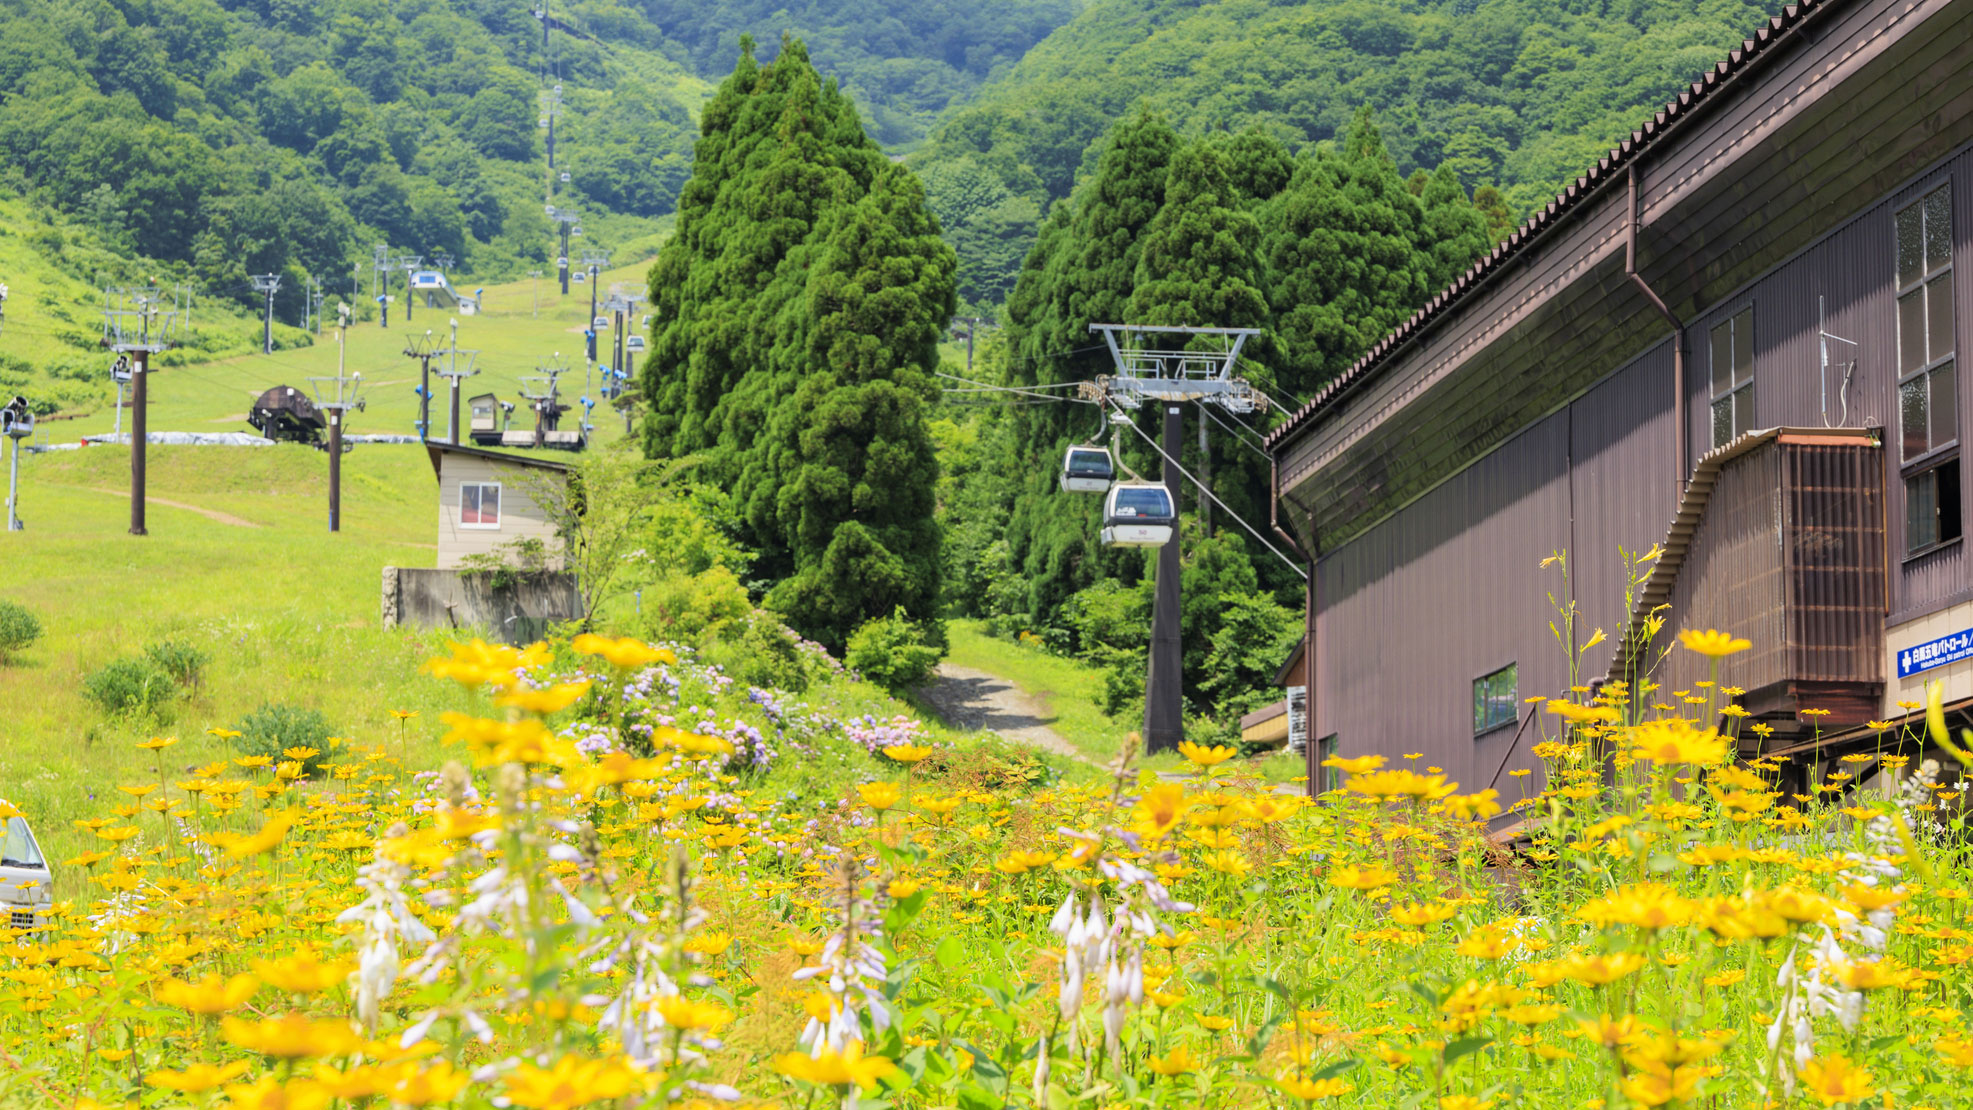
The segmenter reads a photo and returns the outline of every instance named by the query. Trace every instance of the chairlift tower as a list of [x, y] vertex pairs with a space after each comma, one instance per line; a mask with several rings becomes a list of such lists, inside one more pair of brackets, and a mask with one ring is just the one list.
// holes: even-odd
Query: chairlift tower
[[431, 359], [440, 353], [432, 332], [428, 330], [422, 335], [407, 335], [404, 356], [420, 361], [420, 383], [418, 390], [420, 401], [419, 417], [416, 427], [420, 440], [428, 440], [430, 431], [430, 393]]
[[339, 304], [337, 334], [339, 353], [338, 372], [335, 377], [312, 377], [308, 379], [315, 396], [316, 407], [326, 415], [329, 435], [327, 449], [329, 457], [328, 532], [335, 533], [340, 531], [340, 463], [344, 448], [342, 437], [344, 424], [348, 411], [364, 409], [366, 403], [358, 396], [361, 385], [361, 373], [346, 374], [346, 334], [350, 307]]
[[464, 379], [475, 375], [479, 372], [474, 366], [479, 351], [475, 349], [462, 349], [457, 346], [458, 321], [455, 317], [451, 320], [452, 334], [450, 347], [434, 354], [446, 356], [446, 366], [437, 372], [447, 380], [449, 388], [449, 421], [447, 442], [457, 445], [461, 443], [460, 434], [460, 408], [461, 386]]
[[580, 235], [580, 216], [572, 210], [550, 204], [546, 208], [547, 215], [557, 226], [560, 245], [557, 257], [558, 276], [562, 296], [568, 295], [570, 278], [570, 239]]
[[529, 402], [535, 414], [534, 448], [545, 447], [545, 432], [558, 429], [561, 407], [558, 402], [558, 378], [567, 372], [565, 360], [557, 352], [551, 360], [537, 365], [538, 375], [521, 377], [519, 394]]
[[[1160, 406], [1163, 414], [1161, 477], [1175, 507], [1179, 504], [1182, 476], [1176, 462], [1182, 450], [1183, 402], [1214, 404], [1236, 414], [1264, 411], [1268, 399], [1233, 372], [1246, 341], [1260, 334], [1259, 329], [1098, 323], [1089, 325], [1090, 332], [1101, 334], [1112, 356], [1114, 372], [1083, 384], [1079, 394], [1104, 406], [1135, 410], [1148, 402]], [[1172, 540], [1160, 548], [1156, 573], [1152, 634], [1146, 684], [1144, 732], [1147, 753], [1174, 750], [1183, 739], [1180, 546], [1176, 529]], [[1163, 345], [1172, 336], [1182, 336], [1178, 343], [1200, 349], [1181, 349]]]
[[601, 248], [585, 246], [582, 251], [582, 265], [587, 272], [591, 295], [590, 316], [592, 321], [597, 314], [598, 304], [597, 278], [601, 267], [607, 266], [610, 260], [610, 251]]
[[404, 317], [406, 324], [412, 321], [415, 298], [413, 294], [413, 274], [424, 265], [424, 256], [415, 254], [406, 254], [397, 257], [398, 268], [402, 269], [405, 275], [405, 284], [406, 292], [404, 310]]
[[21, 531], [24, 527], [18, 515], [18, 483], [21, 440], [33, 433], [35, 417], [25, 397], [17, 395], [0, 407], [0, 433], [10, 440], [12, 444], [5, 530], [9, 532]]
[[154, 284], [135, 288], [105, 288], [101, 345], [129, 359], [127, 371], [133, 387], [131, 447], [131, 520], [129, 534], [147, 536], [145, 506], [148, 384], [150, 356], [176, 344], [189, 317], [191, 294], [183, 285], [167, 290]]
[[262, 275], [250, 275], [252, 286], [255, 291], [264, 295], [264, 321], [263, 354], [272, 354], [271, 323], [274, 295], [279, 291], [282, 281], [281, 275], [270, 273]]

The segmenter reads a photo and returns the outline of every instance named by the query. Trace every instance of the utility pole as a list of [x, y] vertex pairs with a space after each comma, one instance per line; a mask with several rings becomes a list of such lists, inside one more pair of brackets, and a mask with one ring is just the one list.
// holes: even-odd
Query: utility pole
[[[458, 321], [455, 317], [451, 320], [452, 338], [449, 348], [439, 353], [447, 356], [447, 367], [437, 373], [448, 380], [450, 396], [450, 417], [447, 441], [455, 445], [461, 444], [459, 424], [461, 385], [464, 379], [479, 373], [472, 367], [479, 351], [457, 348]], [[466, 356], [463, 368], [460, 363], [460, 355]]]
[[279, 274], [270, 274], [250, 276], [255, 291], [264, 294], [265, 298], [263, 354], [272, 354], [271, 321], [274, 294], [280, 289], [282, 279]]
[[35, 418], [24, 396], [17, 396], [0, 408], [0, 433], [12, 441], [9, 486], [7, 502], [6, 531], [12, 532], [24, 530], [18, 512], [18, 476], [20, 456], [20, 440], [32, 434]]
[[147, 535], [145, 509], [148, 384], [150, 355], [170, 348], [189, 309], [189, 295], [181, 286], [168, 294], [152, 285], [134, 289], [106, 289], [101, 345], [132, 359], [129, 371], [133, 385], [131, 449], [131, 505], [129, 534], [140, 536]]
[[[361, 372], [346, 376], [346, 349], [345, 336], [349, 315], [349, 305], [338, 305], [339, 321], [337, 328], [337, 339], [339, 351], [338, 372], [335, 378], [309, 378], [316, 394], [316, 407], [326, 414], [329, 433], [328, 451], [329, 459], [328, 531], [336, 534], [340, 529], [340, 462], [343, 451], [343, 427], [348, 411], [363, 410], [365, 402], [357, 396], [361, 385]], [[333, 382], [333, 394], [328, 384]]]
[[980, 326], [991, 323], [988, 319], [981, 317], [958, 316], [952, 318], [953, 326], [965, 324], [965, 332], [967, 356], [967, 372], [970, 377], [974, 366], [975, 344], [976, 332]]
[[416, 429], [421, 440], [429, 440], [430, 424], [430, 361], [438, 352], [435, 348], [435, 339], [428, 329], [422, 337], [407, 335], [407, 344], [403, 354], [420, 362], [420, 385], [418, 389], [420, 400], [420, 413]]

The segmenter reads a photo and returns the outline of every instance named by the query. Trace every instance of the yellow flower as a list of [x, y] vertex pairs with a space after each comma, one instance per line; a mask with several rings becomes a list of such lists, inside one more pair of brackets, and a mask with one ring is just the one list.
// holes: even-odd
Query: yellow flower
[[592, 686], [588, 681], [555, 685], [543, 689], [525, 690], [516, 689], [495, 699], [496, 704], [546, 716], [566, 709], [584, 696]]
[[1683, 924], [1693, 915], [1693, 906], [1666, 886], [1654, 883], [1639, 883], [1620, 888], [1579, 908], [1574, 916], [1600, 926], [1625, 925], [1654, 931]]
[[148, 740], [138, 742], [136, 746], [144, 750], [159, 751], [178, 742], [177, 737], [153, 737]]
[[1633, 731], [1631, 754], [1635, 758], [1653, 761], [1661, 765], [1688, 763], [1710, 766], [1724, 762], [1728, 753], [1727, 739], [1713, 729], [1700, 729], [1683, 717], [1647, 721]]
[[1874, 1095], [1870, 1072], [1857, 1067], [1842, 1054], [1832, 1054], [1828, 1057], [1812, 1058], [1801, 1067], [1799, 1074], [1808, 1092], [1827, 1106], [1843, 1103], [1857, 1103]]
[[526, 1060], [506, 1076], [504, 1093], [511, 1104], [535, 1110], [564, 1110], [589, 1103], [619, 1099], [636, 1090], [643, 1082], [637, 1074], [621, 1061], [582, 1059], [572, 1055], [563, 1055], [551, 1068], [543, 1069]]
[[1222, 746], [1204, 746], [1188, 741], [1181, 741], [1178, 746], [1179, 753], [1185, 760], [1203, 768], [1214, 766], [1231, 758], [1237, 753], [1234, 748]]
[[914, 808], [938, 817], [943, 817], [951, 813], [964, 803], [965, 799], [959, 796], [940, 797], [935, 795], [920, 795], [914, 802]]
[[725, 953], [732, 943], [732, 936], [723, 932], [714, 931], [699, 934], [688, 939], [683, 947], [686, 952], [702, 954], [715, 959]]
[[774, 1066], [776, 1070], [795, 1079], [826, 1086], [845, 1088], [853, 1084], [865, 1090], [874, 1089], [880, 1079], [895, 1072], [897, 1068], [887, 1056], [863, 1056], [863, 1045], [859, 1042], [850, 1042], [840, 1054], [821, 1046], [814, 1057], [798, 1052], [775, 1057]]
[[890, 808], [896, 804], [901, 796], [901, 788], [895, 783], [881, 781], [872, 783], [858, 784], [856, 788], [864, 803], [873, 810], [881, 812]]
[[471, 1076], [467, 1073], [458, 1071], [448, 1061], [439, 1061], [424, 1071], [400, 1080], [389, 1092], [390, 1102], [417, 1107], [449, 1101], [468, 1085]]
[[1379, 798], [1408, 797], [1417, 800], [1434, 800], [1445, 797], [1457, 789], [1457, 784], [1446, 783], [1441, 775], [1424, 776], [1408, 770], [1399, 769], [1355, 775], [1346, 784], [1348, 790]]
[[242, 859], [272, 851], [279, 846], [296, 819], [296, 812], [292, 810], [283, 810], [269, 818], [260, 831], [250, 836], [238, 834], [216, 834], [212, 839], [225, 849], [229, 855], [236, 859]]
[[1606, 956], [1585, 954], [1568, 957], [1558, 962], [1557, 967], [1563, 977], [1590, 985], [1605, 985], [1625, 977], [1643, 967], [1644, 957], [1635, 953], [1623, 952]]
[[1749, 640], [1734, 637], [1730, 634], [1714, 630], [1699, 631], [1685, 630], [1678, 634], [1679, 641], [1686, 649], [1711, 658], [1719, 658], [1745, 650], [1752, 646]]
[[1492, 1103], [1488, 1101], [1483, 1101], [1473, 1096], [1461, 1094], [1442, 1096], [1439, 1101], [1439, 1110], [1490, 1110]]
[[332, 1101], [333, 1095], [325, 1086], [310, 1079], [296, 1078], [285, 1081], [269, 1076], [251, 1084], [228, 1085], [226, 1093], [230, 1110], [322, 1110]]
[[259, 984], [252, 976], [242, 974], [226, 979], [213, 975], [196, 982], [165, 980], [159, 984], [157, 994], [158, 1002], [199, 1014], [217, 1014], [236, 1008], [246, 1002], [258, 988]]
[[677, 995], [663, 995], [656, 1001], [655, 1007], [667, 1026], [680, 1029], [716, 1028], [732, 1020], [733, 1014], [716, 1003], [708, 1002], [694, 1002]]
[[276, 989], [299, 994], [321, 993], [346, 980], [355, 969], [354, 964], [346, 961], [320, 962], [312, 951], [303, 949], [289, 956], [274, 960], [253, 960], [253, 969], [262, 981]]
[[885, 891], [891, 898], [900, 900], [910, 897], [918, 892], [922, 887], [922, 883], [912, 879], [898, 879], [889, 883]]
[[1961, 1069], [1973, 1068], [1973, 1039], [1948, 1036], [1934, 1042], [1935, 1049], [1942, 1054], [1949, 1063]]
[[1498, 791], [1490, 788], [1470, 795], [1450, 795], [1441, 803], [1446, 813], [1468, 820], [1491, 817], [1501, 812], [1502, 807], [1497, 803]]
[[1058, 858], [1057, 853], [1036, 851], [1013, 851], [996, 860], [994, 865], [997, 870], [1009, 875], [1019, 875], [1028, 871], [1048, 866]]
[[1155, 840], [1167, 834], [1178, 824], [1192, 803], [1186, 796], [1182, 786], [1176, 783], [1160, 783], [1145, 790], [1136, 804], [1133, 829], [1146, 839]]
[[1151, 1070], [1161, 1076], [1172, 1077], [1195, 1070], [1199, 1064], [1191, 1054], [1188, 1046], [1181, 1043], [1163, 1057], [1152, 1056], [1148, 1058], [1147, 1063]]
[[332, 1020], [314, 1021], [300, 1015], [290, 1015], [253, 1022], [229, 1016], [222, 1018], [222, 1030], [226, 1039], [237, 1046], [268, 1056], [289, 1058], [335, 1056], [354, 1051], [362, 1046], [362, 1039], [344, 1022]]
[[1400, 925], [1416, 928], [1450, 919], [1457, 913], [1457, 907], [1443, 902], [1393, 906], [1390, 911], [1391, 919]]
[[1397, 873], [1377, 863], [1373, 862], [1360, 867], [1352, 864], [1341, 864], [1329, 873], [1328, 882], [1332, 885], [1350, 889], [1373, 890], [1396, 883], [1399, 877]]
[[585, 632], [577, 636], [569, 645], [578, 653], [599, 656], [616, 668], [628, 670], [656, 663], [676, 664], [676, 656], [668, 649], [656, 648], [631, 638], [613, 639]]
[[1705, 977], [1703, 981], [1708, 986], [1719, 988], [1724, 988], [1736, 985], [1745, 979], [1748, 972], [1744, 969], [1733, 969]]
[[934, 750], [928, 746], [905, 744], [886, 746], [882, 751], [885, 756], [897, 762], [908, 764], [914, 764], [927, 758]]
[[1348, 775], [1361, 775], [1377, 770], [1383, 766], [1386, 760], [1384, 756], [1373, 754], [1358, 757], [1346, 758], [1339, 756], [1332, 756], [1322, 761], [1321, 766], [1335, 768]]
[[143, 1079], [147, 1085], [190, 1094], [208, 1091], [244, 1074], [251, 1062], [242, 1060], [219, 1066], [197, 1063], [190, 1064], [182, 1071], [161, 1070], [147, 1073]]

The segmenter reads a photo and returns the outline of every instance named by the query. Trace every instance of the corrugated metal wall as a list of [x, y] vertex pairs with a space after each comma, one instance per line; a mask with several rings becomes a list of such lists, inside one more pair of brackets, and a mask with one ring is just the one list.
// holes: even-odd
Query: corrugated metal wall
[[1665, 341], [1595, 387], [1570, 406], [1574, 534], [1572, 562], [1575, 594], [1581, 615], [1579, 642], [1586, 642], [1599, 627], [1611, 638], [1584, 653], [1582, 675], [1594, 677], [1605, 673], [1629, 615], [1625, 597], [1626, 575], [1619, 547], [1640, 555], [1662, 539], [1676, 507], [1672, 348], [1668, 333]]
[[[1539, 568], [1541, 560], [1568, 545], [1567, 413], [1559, 413], [1541, 422], [1330, 556], [1319, 565], [1322, 595], [1316, 735], [1337, 734], [1342, 752], [1417, 753], [1472, 789], [1485, 786], [1513, 738], [1512, 726], [1473, 738], [1471, 681], [1510, 663], [1518, 665], [1520, 694], [1553, 693], [1566, 681], [1560, 652], [1547, 631], [1549, 591], [1561, 592], [1560, 574]], [[1533, 766], [1524, 736], [1516, 766]], [[1503, 794], [1513, 784], [1503, 776]]]
[[1693, 690], [1693, 683], [1707, 678], [1710, 664], [1705, 658], [1677, 648], [1673, 633], [1686, 628], [1720, 628], [1751, 641], [1751, 648], [1723, 659], [1718, 677], [1721, 684], [1753, 690], [1787, 678], [1788, 657], [1782, 534], [1782, 497], [1780, 451], [1770, 444], [1731, 461], [1722, 469], [1670, 596], [1665, 632], [1660, 637], [1668, 649], [1666, 661], [1653, 675], [1665, 690], [1654, 700], [1673, 701], [1669, 694]]

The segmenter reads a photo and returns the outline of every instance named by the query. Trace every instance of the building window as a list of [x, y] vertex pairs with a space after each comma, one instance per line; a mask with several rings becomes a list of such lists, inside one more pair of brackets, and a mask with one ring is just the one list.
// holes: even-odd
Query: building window
[[1754, 367], [1753, 310], [1750, 306], [1711, 329], [1711, 359], [1713, 446], [1717, 448], [1752, 430], [1754, 417], [1753, 371]]
[[1896, 213], [1898, 397], [1901, 459], [1912, 466], [1904, 473], [1907, 514], [1907, 553], [1915, 554], [1958, 539], [1961, 534], [1960, 480], [1957, 447], [1957, 386], [1955, 374], [1955, 323], [1952, 281], [1952, 234], [1949, 190], [1942, 186]]
[[1320, 739], [1317, 746], [1318, 762], [1318, 777], [1317, 782], [1318, 792], [1326, 792], [1340, 789], [1342, 785], [1341, 768], [1323, 765], [1328, 761], [1336, 758], [1340, 755], [1338, 734], [1332, 733]]
[[501, 486], [497, 483], [460, 483], [460, 527], [497, 529], [500, 525], [500, 508]]
[[1517, 711], [1517, 665], [1511, 664], [1473, 681], [1473, 712], [1474, 732], [1476, 736], [1498, 727], [1515, 722]]

